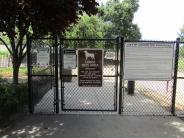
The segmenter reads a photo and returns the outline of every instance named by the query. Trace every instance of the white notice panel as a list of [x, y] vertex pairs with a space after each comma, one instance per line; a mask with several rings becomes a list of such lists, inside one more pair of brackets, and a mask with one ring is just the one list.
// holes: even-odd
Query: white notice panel
[[64, 61], [64, 69], [75, 69], [76, 67], [76, 50], [74, 49], [64, 49], [64, 56], [63, 59], [64, 57], [63, 63]]
[[37, 51], [37, 65], [42, 66], [48, 66], [50, 61], [50, 52], [49, 47], [39, 47]]
[[152, 42], [127, 42], [126, 44], [125, 42], [124, 67], [124, 79], [127, 80], [171, 80], [172, 76], [173, 66], [174, 48], [174, 44], [172, 43]]

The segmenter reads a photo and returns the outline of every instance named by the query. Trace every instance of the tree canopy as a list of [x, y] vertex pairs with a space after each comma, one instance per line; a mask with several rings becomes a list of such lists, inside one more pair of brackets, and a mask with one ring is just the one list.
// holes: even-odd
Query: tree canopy
[[139, 7], [138, 0], [123, 0], [121, 3], [119, 0], [113, 1], [115, 0], [109, 0], [106, 4], [106, 5], [101, 7], [99, 11], [100, 11], [99, 14], [105, 22], [107, 22], [110, 26], [106, 33], [106, 37], [108, 37], [113, 38], [118, 36], [119, 34], [127, 39], [139, 39], [141, 38], [141, 34], [138, 25], [133, 23], [134, 15], [138, 8]]
[[[65, 37], [68, 38], [76, 38], [89, 39], [93, 38], [94, 39], [100, 39], [104, 38], [105, 34], [105, 30], [108, 26], [107, 25], [102, 19], [95, 15], [90, 16], [85, 13], [82, 14], [84, 15], [81, 15], [79, 20], [78, 20], [77, 24], [74, 24], [70, 27], [68, 29], [65, 33]], [[65, 46], [75, 48], [80, 47], [95, 47], [102, 48], [103, 46], [103, 44], [99, 43], [100, 42], [96, 43], [91, 41], [92, 42], [86, 41], [85, 41], [81, 43], [69, 44], [65, 44]]]
[[179, 36], [182, 42], [183, 40], [184, 42], [184, 24], [180, 30]]
[[51, 35], [55, 35], [65, 31], [65, 30], [71, 23], [75, 23], [78, 18], [78, 15], [84, 11], [88, 14], [93, 14], [97, 12], [96, 8], [97, 4], [94, 0], [0, 0], [0, 32], [2, 32], [2, 35], [7, 36], [9, 40], [10, 46], [1, 38], [0, 39], [5, 46], [6, 46], [12, 57], [13, 67], [14, 71], [13, 72], [14, 83], [18, 83], [18, 73], [21, 62], [26, 54], [25, 36], [28, 34], [31, 34], [35, 36], [41, 36], [50, 34]]
[[[184, 25], [183, 25], [180, 30], [179, 34], [178, 34], [180, 39], [182, 39], [180, 41], [184, 42]], [[184, 58], [184, 45], [182, 43], [179, 54], [180, 56], [180, 57]]]
[[103, 20], [94, 15], [90, 16], [85, 13], [83, 13], [83, 14], [78, 21], [77, 24], [72, 25], [68, 30], [66, 33], [65, 32], [67, 38], [89, 38], [87, 39], [92, 38], [104, 38], [105, 34], [105, 28], [107, 27], [105, 22], [103, 22]]

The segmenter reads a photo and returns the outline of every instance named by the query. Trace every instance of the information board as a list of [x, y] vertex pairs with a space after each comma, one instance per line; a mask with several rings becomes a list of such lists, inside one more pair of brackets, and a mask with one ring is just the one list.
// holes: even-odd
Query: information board
[[81, 87], [100, 87], [102, 86], [103, 76], [103, 57], [104, 53], [102, 49], [78, 49], [78, 81], [78, 85]]
[[50, 52], [49, 47], [39, 47], [37, 50], [37, 65], [42, 66], [48, 66], [50, 62]]
[[124, 52], [124, 79], [127, 80], [171, 80], [172, 78], [174, 54], [174, 45], [173, 43], [155, 42], [127, 42], [125, 43]]
[[63, 61], [64, 65], [64, 69], [75, 69], [76, 67], [76, 50], [74, 49], [64, 49], [64, 50], [63, 54], [64, 52]]

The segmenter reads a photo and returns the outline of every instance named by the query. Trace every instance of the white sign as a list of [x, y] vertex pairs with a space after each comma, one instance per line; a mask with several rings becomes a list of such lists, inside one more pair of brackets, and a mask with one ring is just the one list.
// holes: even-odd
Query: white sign
[[37, 65], [42, 66], [48, 66], [50, 62], [50, 52], [49, 47], [39, 47], [37, 51]]
[[105, 58], [110, 59], [115, 59], [115, 51], [106, 51], [105, 54]]
[[70, 49], [64, 49], [64, 58], [63, 56], [64, 69], [75, 69], [76, 67], [76, 50]]
[[127, 80], [170, 80], [172, 79], [173, 65], [174, 49], [174, 45], [173, 43], [151, 42], [127, 42], [126, 44], [125, 42], [124, 67], [124, 79]]

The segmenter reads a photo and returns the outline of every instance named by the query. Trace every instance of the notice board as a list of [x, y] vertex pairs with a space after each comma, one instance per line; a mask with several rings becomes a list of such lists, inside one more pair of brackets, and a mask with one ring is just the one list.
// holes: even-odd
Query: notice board
[[46, 66], [50, 65], [50, 50], [48, 46], [42, 46], [44, 47], [39, 47], [37, 50], [37, 65], [42, 66]]
[[77, 52], [78, 58], [78, 85], [81, 87], [100, 87], [102, 86], [103, 76], [103, 57], [104, 53], [102, 49], [78, 49], [78, 54]]
[[171, 80], [172, 78], [173, 69], [174, 61], [174, 45], [173, 43], [155, 42], [127, 42], [125, 43], [124, 52], [124, 79], [127, 80]]
[[74, 49], [64, 49], [63, 54], [64, 54], [63, 57], [63, 61], [64, 69], [75, 69], [76, 67], [76, 50]]

